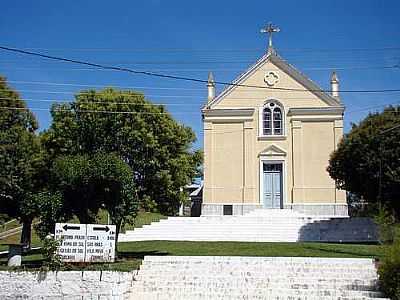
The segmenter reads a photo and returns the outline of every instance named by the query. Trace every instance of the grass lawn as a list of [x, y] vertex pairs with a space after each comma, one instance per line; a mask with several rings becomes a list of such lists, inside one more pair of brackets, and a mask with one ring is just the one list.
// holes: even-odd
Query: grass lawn
[[[145, 241], [143, 242], [133, 242], [119, 243], [119, 259], [113, 264], [104, 264], [100, 263], [89, 265], [68, 265], [63, 268], [65, 270], [112, 270], [127, 271], [134, 270], [138, 268], [144, 256], [149, 255], [173, 255], [182, 256], [186, 255], [191, 256], [197, 255], [202, 256], [287, 256], [314, 257], [342, 257], [365, 258], [383, 258], [386, 246], [376, 245], [352, 244], [305, 243], [260, 243], [238, 242], [196, 242], [162, 241]], [[43, 261], [41, 256], [38, 251], [34, 251], [23, 257], [23, 269], [30, 270], [36, 270], [40, 268]], [[6, 264], [6, 257], [0, 258], [0, 269], [7, 269]]]
[[0, 225], [0, 233], [17, 227], [20, 226], [21, 226], [19, 222], [15, 219], [11, 220], [10, 220]]
[[[261, 243], [239, 242], [195, 242], [173, 241], [144, 241], [142, 242], [126, 242], [118, 244], [119, 253], [119, 257], [118, 261], [112, 264], [98, 264], [74, 266], [66, 266], [65, 269], [70, 270], [116, 270], [125, 271], [134, 270], [138, 268], [144, 256], [150, 255], [207, 256], [291, 256], [314, 257], [337, 257], [370, 258], [382, 258], [385, 254], [386, 245], [351, 244], [315, 243]], [[36, 270], [41, 267], [43, 260], [39, 251], [34, 251], [23, 257], [23, 268], [30, 270]], [[139, 227], [165, 217], [161, 215], [153, 213], [139, 213], [134, 226]], [[10, 243], [19, 242], [20, 232], [7, 238], [0, 240], [0, 251], [8, 249], [7, 246], [2, 246], [1, 243]], [[41, 242], [33, 230], [32, 243], [33, 247], [41, 245]], [[98, 223], [106, 224], [108, 217], [104, 214], [100, 214]], [[0, 257], [0, 269], [6, 269], [6, 257]]]
[[119, 243], [118, 248], [122, 257], [128, 257], [141, 258], [146, 255], [175, 255], [180, 256], [191, 255], [206, 256], [204, 255], [215, 256], [277, 256], [322, 257], [347, 257], [370, 258], [374, 257], [378, 258], [383, 257], [385, 250], [385, 246], [379, 245], [357, 244], [342, 244], [320, 243], [263, 243], [241, 242], [197, 242], [175, 241], [144, 241], [142, 242], [129, 242]]

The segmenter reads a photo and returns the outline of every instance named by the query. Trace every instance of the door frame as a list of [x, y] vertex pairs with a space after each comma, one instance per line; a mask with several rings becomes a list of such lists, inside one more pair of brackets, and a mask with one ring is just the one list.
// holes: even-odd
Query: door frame
[[282, 172], [281, 177], [282, 182], [281, 185], [282, 189], [281, 194], [281, 198], [282, 200], [280, 209], [283, 209], [285, 205], [286, 201], [287, 194], [286, 191], [287, 191], [286, 186], [286, 177], [287, 171], [286, 160], [282, 159], [269, 159], [266, 157], [262, 157], [260, 158], [259, 169], [259, 202], [262, 207], [264, 207], [264, 178], [263, 165], [266, 164], [282, 164]]

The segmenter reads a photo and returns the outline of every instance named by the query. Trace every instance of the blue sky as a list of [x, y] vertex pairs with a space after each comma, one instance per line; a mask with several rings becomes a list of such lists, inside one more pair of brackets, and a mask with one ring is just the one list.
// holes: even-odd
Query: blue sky
[[[269, 20], [281, 27], [281, 32], [274, 37], [274, 45], [282, 56], [325, 89], [329, 89], [329, 76], [333, 69], [337, 69], [343, 90], [359, 90], [400, 88], [400, 68], [390, 68], [400, 63], [400, 1], [348, 1], [158, 1], [154, 0], [142, 1], [15, 1], [2, 2], [0, 24], [0, 45], [31, 49], [48, 54], [176, 75], [206, 79], [209, 70], [213, 71], [218, 81], [230, 81], [265, 52], [266, 37], [258, 32]], [[195, 147], [202, 147], [202, 127], [200, 109], [206, 98], [206, 86], [200, 84], [92, 69], [85, 67], [33, 58], [0, 51], [0, 73], [8, 78], [11, 86], [18, 90], [38, 117], [41, 129], [47, 128], [51, 121], [48, 109], [52, 101], [67, 101], [73, 99], [73, 94], [83, 89], [113, 86], [136, 89], [144, 92], [154, 103], [164, 103], [177, 120], [193, 128], [199, 139]], [[400, 93], [382, 93], [376, 94], [348, 93], [340, 95], [346, 107], [345, 124], [348, 131], [352, 122], [357, 122], [371, 110], [378, 110], [388, 103], [400, 103]]]

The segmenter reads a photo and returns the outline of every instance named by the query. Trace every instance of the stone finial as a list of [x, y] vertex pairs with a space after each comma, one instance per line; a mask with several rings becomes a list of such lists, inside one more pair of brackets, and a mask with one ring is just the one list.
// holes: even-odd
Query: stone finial
[[214, 77], [212, 72], [209, 72], [207, 85], [208, 91], [208, 102], [212, 101], [215, 97], [215, 84]]
[[330, 84], [331, 82], [331, 95], [334, 97], [339, 98], [339, 81], [336, 71], [332, 72], [331, 79]]

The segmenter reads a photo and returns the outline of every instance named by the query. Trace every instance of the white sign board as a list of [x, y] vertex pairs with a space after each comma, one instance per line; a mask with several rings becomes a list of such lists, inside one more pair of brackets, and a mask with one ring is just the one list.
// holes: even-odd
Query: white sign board
[[105, 225], [87, 224], [86, 247], [86, 262], [113, 262], [115, 257], [115, 249], [116, 225]]
[[116, 229], [115, 225], [85, 224], [56, 223], [55, 232], [55, 240], [62, 240], [61, 244], [58, 250], [58, 254], [60, 255], [63, 262], [113, 262], [115, 258], [115, 245]]

